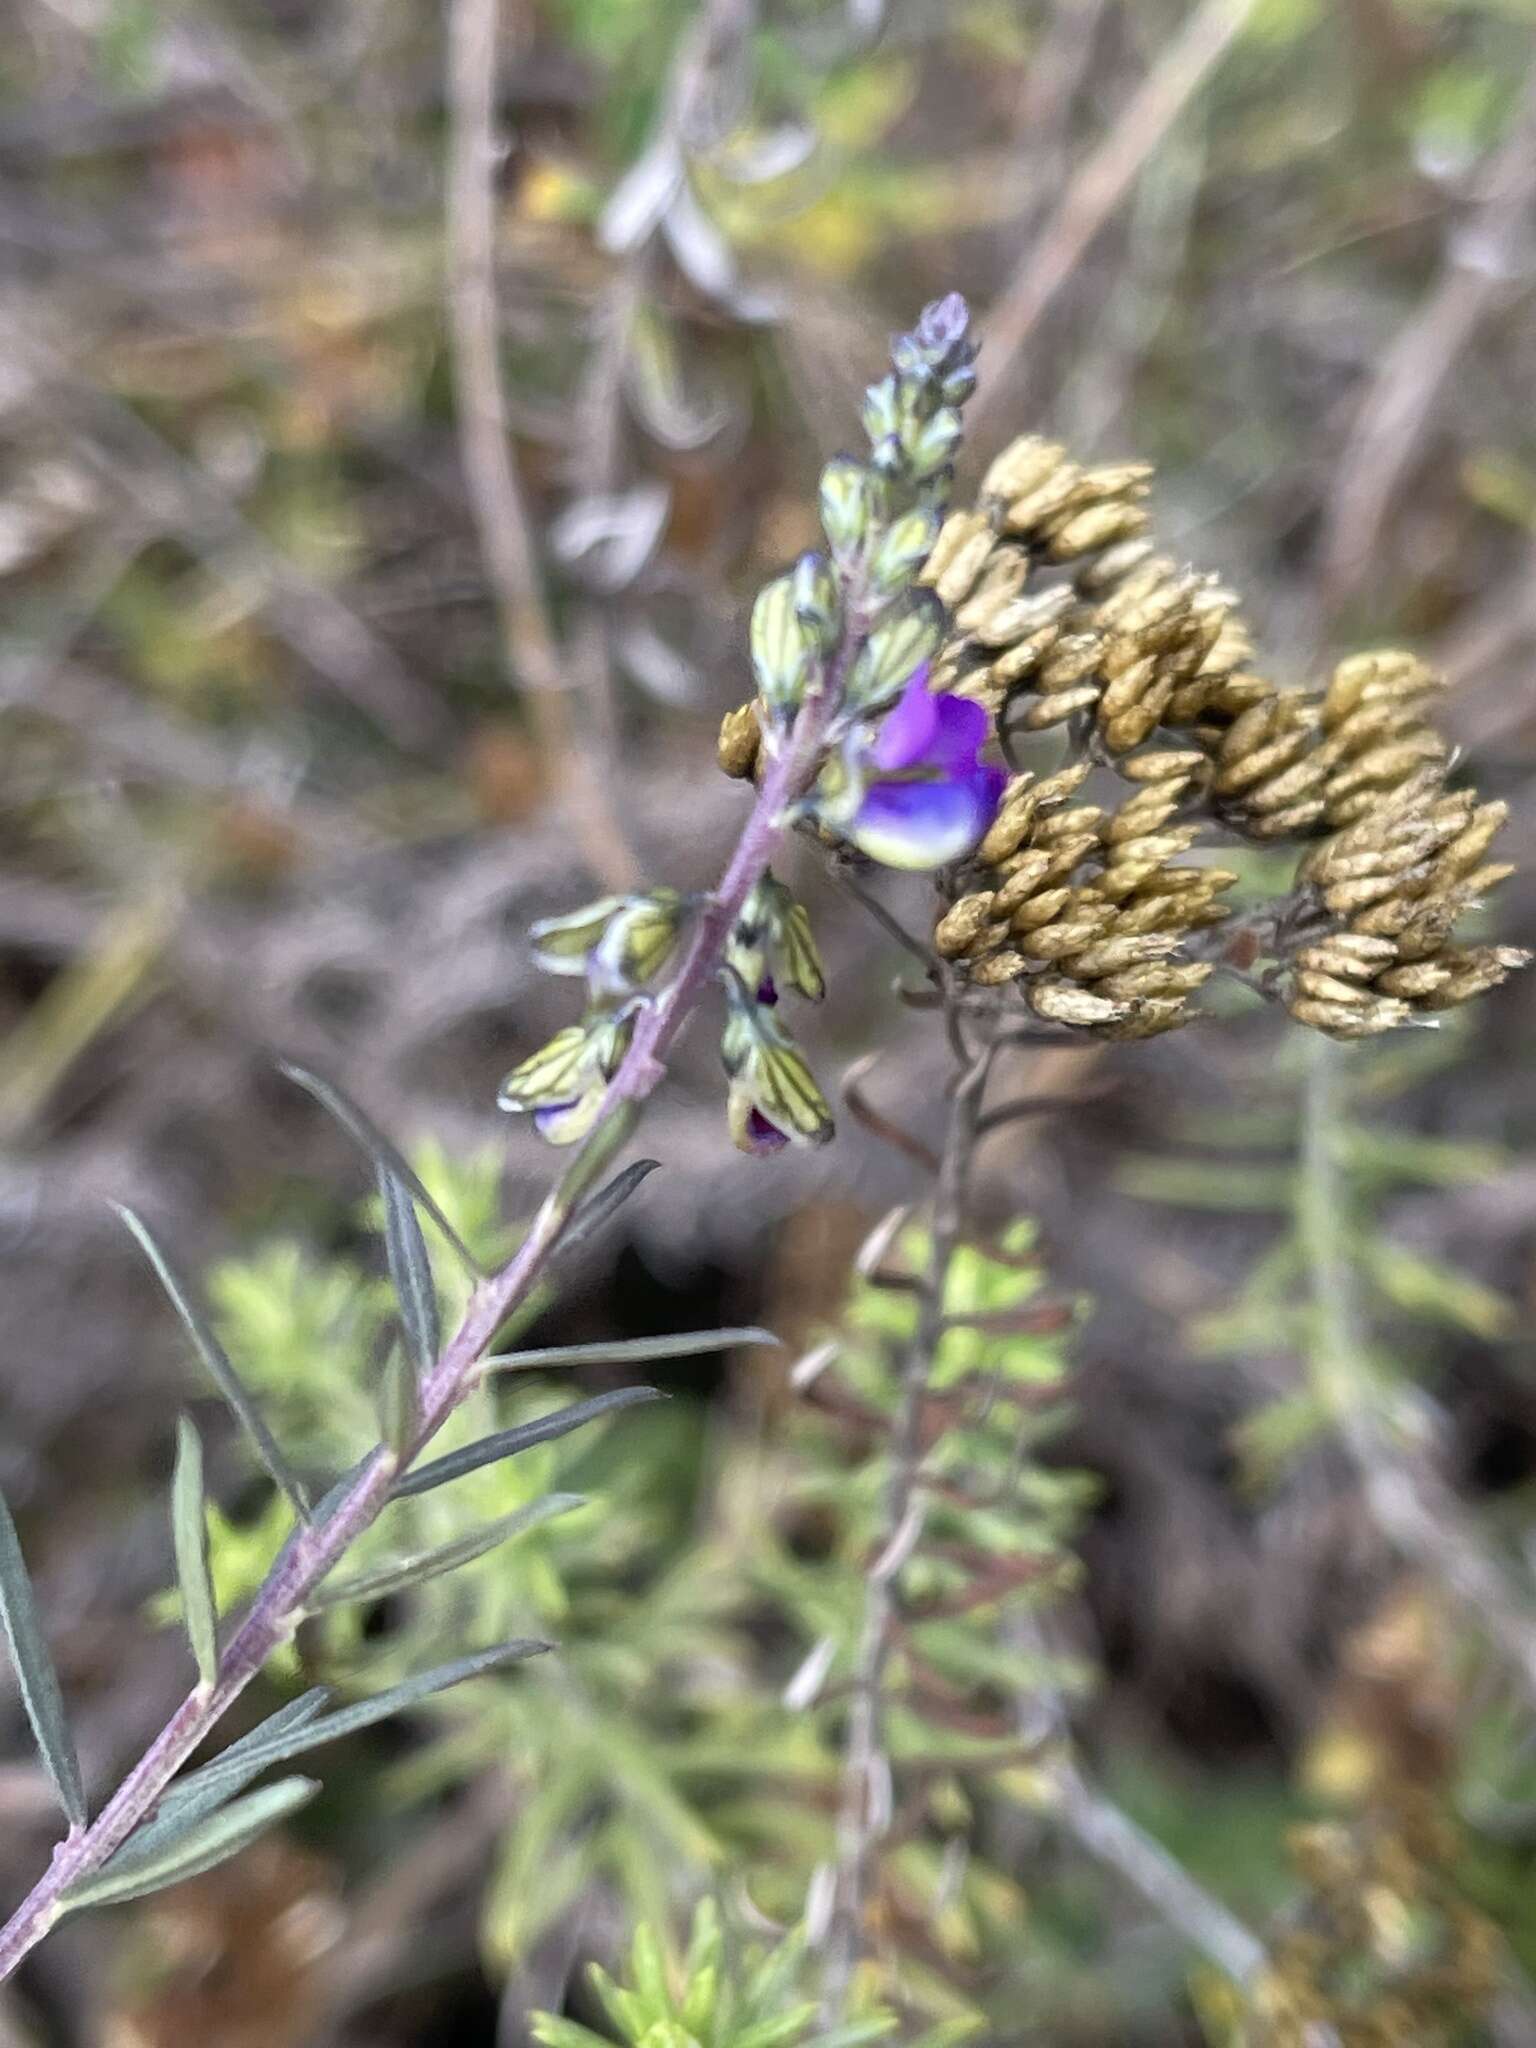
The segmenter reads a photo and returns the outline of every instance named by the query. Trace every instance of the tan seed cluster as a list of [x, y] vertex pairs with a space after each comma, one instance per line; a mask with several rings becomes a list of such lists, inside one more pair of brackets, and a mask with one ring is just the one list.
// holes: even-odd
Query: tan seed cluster
[[1171, 770], [1146, 782], [1115, 812], [1072, 801], [1088, 771], [1082, 762], [1041, 780], [1021, 773], [1007, 785], [997, 819], [966, 868], [966, 887], [935, 927], [939, 954], [962, 965], [971, 983], [988, 988], [1016, 984], [1037, 1017], [1112, 1038], [1146, 1038], [1188, 1021], [1187, 1001], [1212, 972], [1212, 963], [1177, 958], [1185, 937], [1226, 915], [1218, 898], [1237, 878], [1227, 870], [1179, 865], [1178, 857], [1194, 843], [1199, 827], [1172, 823], [1190, 784], [1192, 771], [1175, 757]]
[[[1246, 636], [1233, 614], [1233, 598], [1211, 579], [1158, 554], [1145, 534], [1150, 470], [1144, 465], [1079, 466], [1055, 443], [1024, 436], [1006, 448], [986, 474], [978, 507], [949, 516], [922, 575], [952, 611], [955, 629], [935, 673], [935, 685], [973, 697], [1017, 730], [1046, 730], [1082, 713], [1094, 716], [1103, 745], [1115, 755], [1138, 747], [1160, 725], [1190, 725], [1214, 704], [1232, 716], [1246, 699], [1230, 702], [1227, 684], [1249, 650]], [[1029, 589], [1036, 573], [1060, 565], [1067, 574]]]
[[1495, 945], [1465, 947], [1452, 944], [1453, 927], [1513, 868], [1483, 858], [1508, 812], [1504, 803], [1479, 803], [1474, 792], [1447, 792], [1439, 766], [1421, 766], [1391, 792], [1374, 794], [1370, 807], [1307, 853], [1297, 879], [1316, 891], [1323, 908], [1341, 923], [1339, 929], [1305, 947], [1295, 957], [1287, 1003], [1297, 1020], [1340, 1038], [1366, 1037], [1466, 1002], [1500, 983], [1532, 957], [1520, 948]]

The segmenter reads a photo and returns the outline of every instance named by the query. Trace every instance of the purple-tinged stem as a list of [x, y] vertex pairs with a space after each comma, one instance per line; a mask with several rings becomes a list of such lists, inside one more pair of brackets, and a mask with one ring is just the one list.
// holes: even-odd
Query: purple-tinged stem
[[[476, 1367], [512, 1311], [523, 1302], [557, 1250], [580, 1190], [613, 1149], [614, 1126], [649, 1097], [663, 1077], [667, 1057], [716, 973], [727, 934], [783, 838], [786, 806], [804, 789], [816, 762], [830, 714], [861, 635], [854, 629], [822, 690], [810, 693], [791, 731], [768, 768], [725, 871], [694, 923], [675, 978], [638, 1020], [628, 1050], [608, 1089], [601, 1118], [562, 1181], [545, 1200], [517, 1253], [498, 1273], [477, 1284], [460, 1325], [421, 1385], [422, 1420], [412, 1459], [429, 1443], [475, 1384]], [[282, 1554], [222, 1652], [218, 1682], [189, 1693], [91, 1824], [60, 1843], [45, 1874], [0, 1931], [0, 1983], [56, 1924], [68, 1887], [100, 1869], [140, 1823], [152, 1815], [172, 1779], [272, 1655], [296, 1630], [309, 1596], [388, 1503], [404, 1462], [380, 1445], [361, 1468], [347, 1493], [322, 1523], [301, 1530]]]

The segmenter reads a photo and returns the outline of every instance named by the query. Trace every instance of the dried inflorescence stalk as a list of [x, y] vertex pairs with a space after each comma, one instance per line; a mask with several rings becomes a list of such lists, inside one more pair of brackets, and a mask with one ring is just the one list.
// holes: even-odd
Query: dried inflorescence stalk
[[[935, 949], [978, 988], [1015, 986], [1038, 1019], [1110, 1038], [1144, 1038], [1190, 1021], [1193, 998], [1228, 950], [1247, 968], [1266, 951], [1275, 962], [1260, 980], [1302, 1023], [1342, 1039], [1372, 1035], [1452, 1007], [1495, 985], [1530, 957], [1517, 947], [1455, 945], [1453, 925], [1511, 870], [1483, 859], [1506, 808], [1446, 787], [1452, 752], [1430, 717], [1444, 682], [1412, 654], [1378, 651], [1341, 662], [1323, 691], [1283, 689], [1248, 667], [1252, 646], [1233, 597], [1217, 580], [1157, 551], [1146, 506], [1151, 472], [1145, 465], [1079, 466], [1058, 444], [1023, 436], [991, 464], [975, 506], [948, 514], [918, 578], [943, 604], [951, 624], [931, 667], [930, 688], [978, 703], [1007, 755], [1024, 736], [1063, 728], [1072, 746], [1068, 764], [1048, 776], [1016, 772], [1005, 786], [996, 818], [970, 854], [943, 870]], [[1233, 870], [1188, 856], [1221, 841], [1308, 842], [1291, 894], [1245, 921], [1229, 950], [1199, 937], [1228, 918]], [[719, 755], [728, 773], [753, 774], [756, 714], [748, 706], [726, 717]], [[1134, 786], [1120, 802], [1082, 789], [1095, 766]]]

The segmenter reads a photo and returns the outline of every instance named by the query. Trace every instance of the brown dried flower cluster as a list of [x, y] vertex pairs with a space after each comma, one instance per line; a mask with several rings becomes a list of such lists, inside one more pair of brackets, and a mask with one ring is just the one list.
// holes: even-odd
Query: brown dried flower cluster
[[[1004, 742], [1064, 726], [1076, 744], [1073, 763], [1043, 778], [1020, 772], [1008, 783], [995, 823], [972, 855], [940, 878], [948, 901], [935, 929], [936, 950], [981, 988], [1014, 984], [1038, 1018], [1112, 1038], [1142, 1038], [1182, 1025], [1224, 949], [1195, 937], [1226, 918], [1232, 870], [1182, 858], [1220, 834], [1260, 843], [1308, 841], [1292, 895], [1254, 919], [1242, 964], [1284, 942], [1281, 963], [1262, 978], [1302, 1023], [1342, 1039], [1372, 1035], [1469, 1000], [1529, 960], [1520, 948], [1453, 944], [1453, 925], [1511, 870], [1483, 859], [1506, 808], [1446, 787], [1451, 751], [1429, 716], [1444, 684], [1412, 654], [1378, 651], [1341, 662], [1323, 691], [1283, 689], [1248, 666], [1252, 647], [1231, 591], [1156, 548], [1146, 504], [1151, 473], [1145, 465], [1080, 466], [1052, 441], [1019, 438], [988, 469], [977, 504], [947, 516], [919, 578], [946, 605], [952, 628], [933, 665], [932, 686], [980, 701]], [[752, 706], [741, 706], [721, 727], [720, 764], [735, 776], [754, 773], [758, 730]], [[1135, 787], [1117, 806], [1077, 800], [1095, 763]]]

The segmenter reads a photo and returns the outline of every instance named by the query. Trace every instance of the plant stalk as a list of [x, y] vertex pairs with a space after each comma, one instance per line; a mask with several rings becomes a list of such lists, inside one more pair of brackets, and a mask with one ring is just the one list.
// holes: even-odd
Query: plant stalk
[[814, 770], [829, 717], [862, 634], [853, 624], [821, 688], [810, 691], [777, 757], [770, 763], [724, 873], [694, 922], [674, 980], [640, 1016], [624, 1059], [609, 1084], [597, 1126], [577, 1152], [569, 1170], [542, 1204], [527, 1236], [509, 1263], [475, 1288], [461, 1323], [421, 1385], [421, 1428], [408, 1458], [401, 1460], [381, 1444], [365, 1460], [341, 1499], [321, 1523], [301, 1529], [286, 1547], [221, 1653], [218, 1683], [189, 1693], [90, 1825], [58, 1844], [48, 1870], [0, 1931], [0, 1983], [5, 1980], [57, 1922], [69, 1887], [100, 1869], [140, 1823], [152, 1815], [169, 1783], [272, 1655], [295, 1632], [309, 1596], [389, 1502], [398, 1476], [433, 1438], [476, 1383], [478, 1365], [512, 1312], [525, 1301], [557, 1251], [580, 1193], [629, 1133], [634, 1115], [664, 1076], [666, 1060], [713, 978], [729, 931], [785, 835], [785, 808], [804, 788]]

